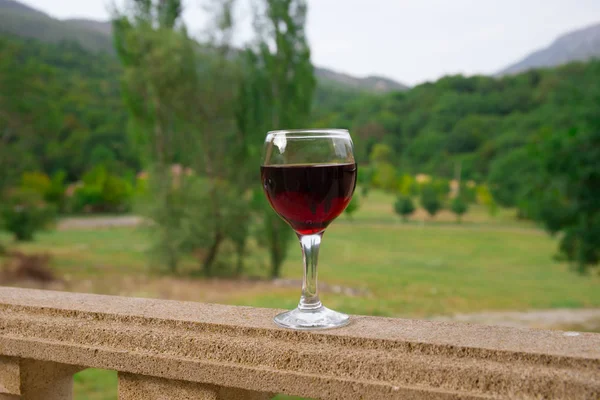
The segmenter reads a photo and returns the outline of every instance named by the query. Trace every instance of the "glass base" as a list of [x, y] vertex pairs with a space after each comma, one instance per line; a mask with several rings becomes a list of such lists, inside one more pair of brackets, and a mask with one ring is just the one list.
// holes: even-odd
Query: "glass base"
[[299, 330], [307, 330], [328, 329], [340, 327], [347, 325], [349, 322], [349, 317], [348, 315], [331, 310], [323, 306], [316, 309], [311, 309], [305, 310], [297, 308], [291, 311], [285, 312], [274, 317], [274, 322], [281, 327]]

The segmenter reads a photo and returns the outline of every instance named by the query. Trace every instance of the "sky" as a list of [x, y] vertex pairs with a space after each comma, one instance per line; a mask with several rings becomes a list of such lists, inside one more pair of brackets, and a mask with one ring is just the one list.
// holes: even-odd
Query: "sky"
[[[538, 49], [547, 46], [560, 34], [600, 22], [600, 0], [308, 0], [309, 10], [307, 22], [307, 32], [312, 51], [312, 60], [315, 65], [358, 76], [378, 75], [388, 77], [410, 85], [432, 80], [448, 74], [492, 74]], [[20, 0], [31, 6], [60, 19], [79, 17], [105, 20], [109, 18], [108, 0]], [[200, 33], [205, 28], [206, 16], [201, 6], [201, 0], [187, 0], [184, 18], [190, 31]], [[240, 10], [238, 16], [240, 27], [237, 40], [240, 44], [249, 37], [250, 16]]]

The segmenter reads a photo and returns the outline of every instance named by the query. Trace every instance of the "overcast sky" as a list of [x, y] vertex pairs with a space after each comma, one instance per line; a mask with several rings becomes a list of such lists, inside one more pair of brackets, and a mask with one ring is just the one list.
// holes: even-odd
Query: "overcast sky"
[[[474, 74], [478, 73], [491, 74], [532, 51], [550, 44], [556, 36], [600, 21], [600, 0], [309, 0], [308, 33], [315, 64], [359, 76], [382, 75], [411, 85], [452, 73]], [[109, 19], [107, 0], [20, 0], [57, 18], [83, 17], [97, 19]], [[201, 31], [205, 20], [199, 0], [187, 0], [185, 18], [192, 33]], [[248, 35], [242, 27], [239, 40]], [[246, 17], [241, 26], [250, 24]]]

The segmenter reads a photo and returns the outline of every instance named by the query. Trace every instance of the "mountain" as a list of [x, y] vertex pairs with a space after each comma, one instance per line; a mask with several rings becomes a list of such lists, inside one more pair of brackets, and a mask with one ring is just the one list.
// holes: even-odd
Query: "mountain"
[[338, 72], [325, 68], [315, 67], [315, 74], [318, 80], [325, 82], [329, 82], [354, 89], [376, 92], [403, 91], [409, 89], [409, 87], [405, 85], [388, 78], [376, 76], [371, 76], [364, 78], [360, 78]]
[[[111, 36], [111, 22], [86, 19], [73, 19], [61, 20], [53, 18], [42, 12], [13, 0], [0, 0], [0, 33], [7, 33], [54, 43], [66, 40], [77, 41], [86, 49], [96, 52], [107, 52], [111, 53], [114, 51]], [[409, 89], [407, 86], [387, 78], [372, 76], [364, 78], [360, 78], [337, 72], [324, 68], [316, 67], [315, 72], [319, 82], [326, 85], [330, 84], [353, 90], [375, 92], [384, 92]]]
[[64, 21], [72, 25], [80, 27], [80, 28], [98, 32], [105, 35], [112, 35], [112, 24], [108, 21], [99, 21], [87, 19], [68, 19]]
[[47, 14], [19, 2], [11, 0], [0, 0], [0, 9], [7, 10], [19, 11], [24, 12], [40, 14], [46, 16]]
[[600, 23], [579, 30], [573, 31], [558, 37], [551, 45], [546, 48], [535, 51], [521, 60], [501, 70], [497, 75], [502, 75], [513, 74], [536, 68], [552, 67], [565, 64], [574, 61], [586, 61], [595, 58], [600, 58]]
[[95, 52], [112, 52], [113, 49], [111, 37], [97, 29], [92, 29], [81, 24], [81, 20], [69, 21], [64, 21], [55, 19], [44, 13], [27, 6], [21, 3], [11, 0], [0, 0], [0, 33], [7, 33], [29, 38], [38, 39], [46, 42], [55, 43], [63, 41], [77, 41], [85, 48]]

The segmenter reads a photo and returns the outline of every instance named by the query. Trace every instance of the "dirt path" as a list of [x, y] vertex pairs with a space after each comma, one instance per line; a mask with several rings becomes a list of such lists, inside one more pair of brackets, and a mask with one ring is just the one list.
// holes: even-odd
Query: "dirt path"
[[[345, 219], [341, 219], [335, 223], [346, 225], [349, 224], [368, 224], [374, 226], [388, 227], [393, 227], [401, 229], [426, 229], [431, 226], [436, 228], [452, 230], [462, 230], [507, 232], [529, 234], [542, 235], [546, 232], [535, 228], [499, 225], [467, 224], [458, 225], [451, 223], [413, 224], [402, 224], [394, 220], [383, 220], [379, 219], [355, 221], [349, 221]], [[102, 216], [80, 217], [72, 217], [61, 219], [58, 224], [58, 230], [64, 230], [89, 229], [119, 227], [133, 227], [142, 223], [143, 218], [138, 216], [129, 215], [127, 216]]]
[[99, 217], [93, 216], [95, 217], [72, 217], [61, 219], [58, 224], [58, 230], [81, 229], [93, 229], [98, 228], [121, 227], [126, 227], [137, 226], [142, 222], [142, 218], [138, 216], [103, 216]]
[[549, 310], [534, 310], [522, 312], [485, 312], [469, 314], [459, 314], [452, 316], [439, 317], [433, 318], [434, 320], [449, 321], [456, 321], [492, 325], [528, 328], [593, 331], [600, 332], [600, 309], [551, 309]]

